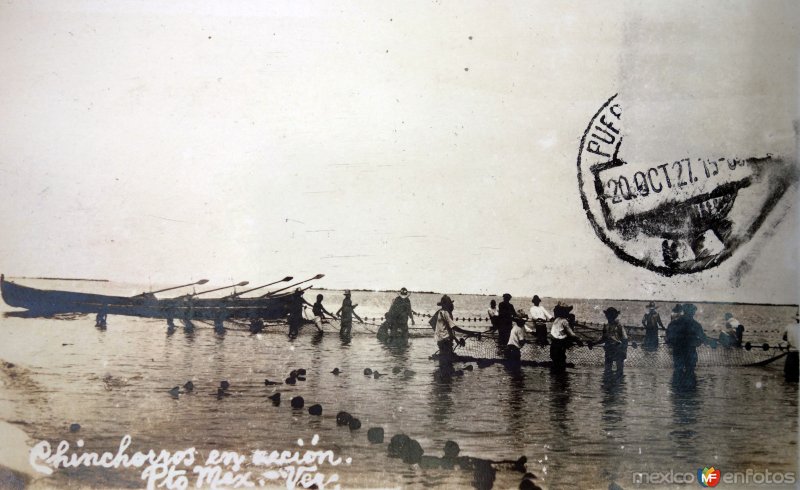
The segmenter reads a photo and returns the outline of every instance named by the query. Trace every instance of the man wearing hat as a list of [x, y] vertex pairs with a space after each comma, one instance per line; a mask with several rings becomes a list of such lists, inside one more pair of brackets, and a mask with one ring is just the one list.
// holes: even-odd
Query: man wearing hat
[[503, 296], [503, 300], [498, 306], [497, 328], [498, 330], [498, 344], [502, 350], [508, 343], [508, 342], [512, 328], [513, 328], [514, 320], [517, 316], [515, 308], [510, 302], [512, 298], [511, 294], [505, 293]]
[[342, 305], [335, 315], [341, 318], [340, 335], [345, 336], [350, 336], [352, 327], [352, 317], [355, 316], [363, 325], [364, 321], [355, 313], [354, 309], [357, 305], [352, 304], [351, 297], [351, 290], [345, 290]]
[[623, 375], [624, 361], [627, 356], [627, 352], [628, 338], [626, 330], [618, 320], [620, 312], [615, 307], [610, 307], [603, 311], [607, 319], [607, 323], [603, 328], [601, 340], [604, 344], [605, 352], [605, 371], [608, 373], [612, 372], [613, 364], [616, 363], [617, 371], [617, 375]]
[[728, 312], [725, 315], [725, 325], [726, 329], [730, 331], [734, 338], [734, 344], [737, 348], [742, 346], [743, 333], [745, 329], [743, 325], [734, 317], [732, 313]]
[[674, 329], [675, 322], [683, 316], [683, 307], [681, 304], [677, 304], [670, 310], [670, 322], [667, 326], [665, 334], [665, 340], [670, 337], [671, 333]]
[[674, 321], [683, 316], [683, 305], [679, 304], [677, 304], [671, 309], [670, 318], [670, 322]]
[[546, 322], [552, 320], [553, 317], [544, 307], [540, 306], [541, 300], [538, 295], [534, 295], [532, 299], [533, 306], [530, 307], [530, 318], [533, 323], [533, 331], [536, 341], [539, 345], [548, 345]]
[[580, 346], [582, 343], [572, 329], [570, 323], [570, 319], [575, 317], [570, 313], [574, 306], [563, 305], [560, 301], [553, 310], [553, 314], [555, 318], [550, 330], [550, 356], [554, 372], [560, 372], [566, 370], [566, 352], [573, 342], [577, 342]]
[[674, 369], [676, 374], [687, 375], [693, 375], [697, 361], [697, 355], [696, 348], [706, 342], [707, 339], [702, 327], [694, 318], [697, 309], [695, 305], [691, 304], [684, 304], [682, 307], [682, 316], [671, 322], [667, 332], [666, 341], [671, 346], [672, 350]]
[[432, 321], [434, 328], [434, 338], [437, 344], [439, 351], [439, 362], [440, 368], [447, 369], [452, 369], [453, 344], [456, 339], [454, 331], [459, 330], [456, 326], [453, 319], [452, 313], [454, 309], [454, 303], [448, 295], [443, 295], [441, 299], [437, 304], [440, 308], [435, 314]]
[[[741, 347], [741, 342], [738, 337], [737, 328], [741, 326], [739, 322], [733, 317], [732, 313], [728, 312], [725, 315], [725, 323], [719, 334], [719, 341], [722, 346], [727, 347]], [[743, 333], [744, 328], [741, 327]]]
[[412, 308], [409, 296], [409, 291], [403, 286], [391, 305], [389, 310], [386, 314], [386, 318], [389, 328], [389, 336], [392, 338], [407, 338], [408, 334], [408, 320], [410, 317], [412, 325], [416, 324], [413, 317], [415, 313]]
[[658, 333], [659, 328], [664, 330], [665, 328], [657, 311], [657, 307], [654, 302], [651, 301], [646, 307], [647, 311], [643, 317], [641, 322], [645, 329], [645, 338], [643, 344], [643, 349], [650, 351], [657, 350], [659, 342]]
[[288, 309], [288, 314], [289, 334], [294, 336], [298, 334], [300, 329], [304, 323], [303, 310], [305, 306], [313, 306], [303, 297], [304, 291], [300, 288], [296, 288], [289, 302]]

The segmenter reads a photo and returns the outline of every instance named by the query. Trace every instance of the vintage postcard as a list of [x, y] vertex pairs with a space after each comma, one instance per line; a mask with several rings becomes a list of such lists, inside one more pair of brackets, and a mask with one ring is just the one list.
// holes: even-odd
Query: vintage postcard
[[33, 0], [0, 5], [0, 224], [0, 488], [287, 488], [476, 488], [480, 489], [797, 488], [798, 476], [798, 171], [800, 6], [792, 1], [569, 2], [178, 1]]

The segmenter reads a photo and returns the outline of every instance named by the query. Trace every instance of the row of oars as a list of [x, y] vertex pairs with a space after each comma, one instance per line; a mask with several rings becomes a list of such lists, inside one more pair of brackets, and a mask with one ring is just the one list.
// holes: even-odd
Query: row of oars
[[[287, 276], [282, 279], [240, 292], [235, 291], [226, 297], [231, 299], [240, 297], [245, 294], [284, 282], [288, 282], [294, 279], [292, 276]], [[325, 274], [318, 274], [310, 278], [267, 293], [260, 296], [257, 298], [266, 298], [286, 290], [314, 280], [322, 279]], [[197, 285], [202, 285], [208, 283], [209, 279], [202, 279], [194, 282], [140, 294], [139, 296], [153, 295], [164, 292]], [[249, 285], [249, 281], [242, 281], [237, 283], [199, 292], [194, 292], [184, 296], [190, 298], [209, 293], [223, 290], [231, 288], [242, 287]]]

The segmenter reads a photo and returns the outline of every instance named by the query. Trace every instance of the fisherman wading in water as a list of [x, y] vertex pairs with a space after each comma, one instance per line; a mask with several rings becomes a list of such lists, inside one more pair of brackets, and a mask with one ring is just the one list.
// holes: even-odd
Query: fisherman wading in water
[[615, 307], [610, 307], [604, 311], [608, 323], [604, 326], [601, 340], [604, 344], [605, 352], [605, 373], [612, 373], [613, 364], [616, 364], [616, 373], [619, 377], [623, 374], [624, 366], [624, 362], [627, 356], [628, 338], [626, 330], [619, 322], [618, 319], [620, 313]]
[[354, 309], [357, 305], [352, 303], [350, 290], [344, 290], [344, 297], [341, 308], [335, 314], [341, 318], [340, 336], [350, 336], [352, 327], [352, 319], [354, 315], [363, 325], [364, 321], [355, 313]]
[[503, 300], [498, 306], [497, 328], [498, 332], [498, 344], [500, 348], [504, 348], [508, 343], [509, 338], [514, 322], [514, 320], [517, 316], [514, 306], [509, 302], [512, 298], [511, 294], [505, 293], [503, 296]]
[[399, 295], [394, 300], [389, 310], [386, 315], [386, 320], [388, 323], [390, 338], [408, 338], [408, 320], [410, 320], [413, 326], [415, 323], [413, 316], [416, 312], [413, 311], [408, 290], [404, 287], [399, 291]]
[[582, 342], [573, 331], [569, 322], [570, 314], [573, 307], [559, 304], [554, 309], [553, 313], [555, 318], [550, 330], [550, 357], [552, 361], [553, 370], [558, 372], [566, 370], [566, 350], [575, 342], [582, 346]]
[[650, 351], [655, 351], [658, 347], [659, 342], [658, 333], [659, 329], [665, 330], [665, 328], [657, 311], [656, 312], [657, 307], [654, 302], [651, 301], [646, 307], [648, 310], [643, 317], [641, 322], [645, 329], [645, 338], [643, 344], [643, 349]]
[[[294, 292], [292, 297], [289, 303], [288, 310], [289, 336], [294, 336], [298, 335], [300, 329], [305, 321], [303, 315], [303, 310], [305, 306], [314, 307], [303, 298], [304, 291], [298, 287]], [[316, 327], [321, 330], [320, 326]]]
[[533, 323], [533, 331], [536, 341], [540, 345], [548, 345], [547, 334], [547, 328], [546, 323], [554, 318], [544, 307], [540, 306], [541, 300], [538, 295], [534, 295], [532, 299], [533, 306], [531, 306], [529, 311], [530, 315], [530, 319]]
[[728, 312], [725, 315], [725, 324], [719, 336], [719, 340], [722, 345], [726, 347], [741, 347], [744, 328], [738, 320], [734, 317], [732, 313]]
[[693, 375], [697, 361], [697, 355], [696, 348], [708, 340], [707, 339], [702, 327], [694, 318], [697, 309], [695, 305], [691, 304], [686, 304], [682, 306], [682, 315], [671, 322], [667, 329], [666, 342], [671, 346], [672, 350], [674, 369], [674, 374], [680, 377], [685, 376]]
[[490, 307], [487, 311], [488, 316], [491, 326], [491, 330], [496, 330], [498, 321], [499, 311], [497, 305], [497, 303], [493, 298], [490, 302]]
[[322, 303], [324, 298], [322, 294], [318, 294], [316, 297], [316, 301], [312, 307], [312, 311], [314, 316], [313, 321], [319, 331], [322, 331], [322, 324], [324, 320], [328, 317], [335, 318], [335, 315], [326, 310]]
[[525, 332], [524, 328], [525, 320], [521, 319], [515, 321], [515, 322], [510, 333], [509, 339], [505, 349], [505, 355], [511, 368], [516, 369], [520, 367], [521, 363], [521, 349], [527, 342], [525, 339]]
[[437, 343], [439, 351], [439, 366], [443, 369], [452, 369], [453, 347], [454, 342], [457, 342], [454, 332], [456, 328], [453, 318], [452, 313], [454, 309], [454, 304], [452, 300], [448, 295], [444, 295], [437, 304], [440, 308], [434, 315], [434, 320], [430, 323], [434, 323], [434, 338]]

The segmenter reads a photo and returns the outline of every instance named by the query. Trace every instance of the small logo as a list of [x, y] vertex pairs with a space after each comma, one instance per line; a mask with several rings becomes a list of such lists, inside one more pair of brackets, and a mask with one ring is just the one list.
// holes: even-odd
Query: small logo
[[716, 469], [712, 466], [713, 467], [705, 467], [697, 470], [697, 480], [699, 484], [703, 487], [715, 487], [719, 483], [721, 478], [721, 474], [720, 470]]

